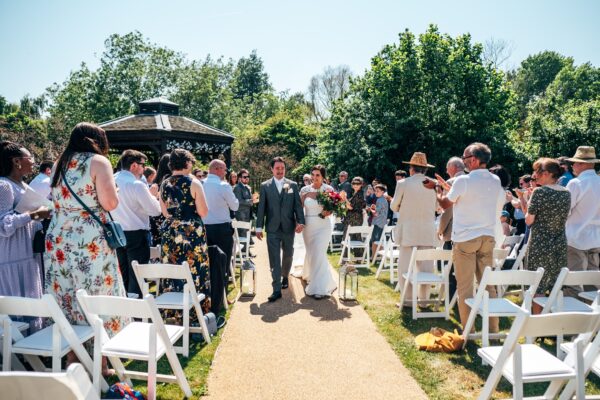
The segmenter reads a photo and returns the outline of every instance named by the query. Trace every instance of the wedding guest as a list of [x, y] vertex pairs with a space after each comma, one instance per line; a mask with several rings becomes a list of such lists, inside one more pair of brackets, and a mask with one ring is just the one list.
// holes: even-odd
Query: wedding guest
[[[438, 201], [444, 210], [453, 205], [453, 230], [452, 235], [453, 247], [452, 254], [455, 271], [459, 301], [459, 312], [462, 325], [466, 325], [470, 310], [465, 300], [473, 297], [474, 279], [481, 280], [485, 266], [492, 265], [495, 242], [494, 236], [496, 223], [505, 200], [505, 193], [500, 183], [500, 179], [487, 170], [487, 165], [491, 159], [491, 151], [487, 145], [480, 143], [473, 143], [464, 149], [462, 159], [470, 173], [456, 178], [447, 195], [443, 195], [440, 188], [437, 193]], [[498, 318], [490, 318], [490, 332], [498, 332]], [[497, 296], [495, 286], [491, 286], [486, 289], [492, 299]], [[428, 184], [427, 187], [433, 189], [436, 185]]]
[[[594, 169], [595, 164], [600, 163], [600, 159], [596, 158], [596, 153], [594, 147], [588, 146], [579, 146], [573, 158], [566, 160], [571, 163], [575, 176], [567, 185], [567, 189], [571, 194], [571, 200], [570, 213], [566, 223], [566, 233], [568, 246], [567, 250], [568, 266], [570, 270], [575, 271], [589, 270], [598, 271], [600, 267], [600, 179]], [[585, 290], [595, 290], [595, 287], [590, 286]]]
[[[425, 175], [428, 169], [435, 167], [427, 163], [426, 153], [415, 152], [409, 161], [403, 163], [409, 165], [409, 177], [397, 183], [393, 199], [390, 206], [395, 211], [400, 212], [394, 234], [394, 240], [399, 249], [398, 261], [400, 282], [399, 286], [403, 291], [405, 282], [403, 276], [408, 270], [413, 248], [422, 249], [427, 249], [435, 247], [435, 212], [437, 207], [436, 196], [434, 192], [424, 187], [423, 182], [427, 179]], [[432, 261], [419, 262], [419, 270], [423, 272], [433, 272], [434, 266]], [[427, 300], [429, 296], [429, 288], [422, 284], [419, 288], [418, 299]], [[404, 297], [406, 303], [399, 306], [412, 306], [412, 288], [409, 284]]]
[[[233, 228], [231, 222], [230, 211], [236, 212], [239, 207], [239, 202], [235, 195], [231, 186], [224, 179], [226, 172], [226, 164], [218, 158], [210, 162], [208, 176], [204, 182], [204, 188], [207, 204], [209, 211], [207, 215], [204, 219], [207, 233], [208, 246], [216, 245], [220, 247], [227, 257], [227, 267], [231, 261], [233, 245]], [[229, 268], [222, 272], [227, 276], [229, 275]]]
[[228, 181], [231, 187], [233, 188], [238, 182], [238, 175], [235, 171], [231, 171], [229, 175]]
[[[207, 238], [205, 227], [203, 220], [208, 214], [208, 209], [203, 186], [200, 182], [190, 176], [195, 161], [194, 157], [189, 151], [182, 149], [175, 149], [170, 153], [169, 162], [169, 168], [172, 172], [170, 176], [163, 181], [160, 190], [160, 205], [162, 213], [165, 219], [161, 227], [162, 263], [179, 264], [188, 263], [196, 291], [205, 294], [206, 298], [202, 305], [203, 310], [208, 311], [210, 307], [210, 299], [211, 293]], [[182, 291], [184, 282], [177, 280], [170, 280], [164, 279], [162, 283], [165, 290]], [[181, 319], [181, 311], [164, 313], [166, 317]], [[197, 320], [195, 313], [192, 319]]]
[[375, 185], [375, 191], [376, 201], [369, 210], [373, 216], [372, 222], [373, 230], [371, 238], [372, 254], [374, 254], [377, 248], [377, 244], [380, 240], [387, 222], [389, 208], [389, 204], [384, 195], [388, 188], [382, 184]]
[[[512, 201], [512, 204], [515, 210], [514, 211], [515, 227], [517, 228], [515, 234], [518, 235], [524, 234], [526, 229], [525, 218], [525, 213], [518, 198]], [[521, 193], [525, 193], [531, 185], [531, 175], [527, 174], [519, 177], [519, 189], [516, 189], [518, 195], [521, 191]], [[524, 202], [528, 201], [528, 195]]]
[[[452, 243], [451, 236], [452, 232], [453, 210], [452, 206], [442, 211], [440, 218], [437, 233], [443, 243], [443, 250], [452, 250]], [[446, 182], [451, 186], [457, 177], [464, 175], [465, 165], [460, 157], [451, 157], [446, 164], [446, 172], [450, 178]], [[453, 265], [449, 275], [449, 298], [453, 297], [457, 287], [456, 278], [454, 272], [454, 267]], [[447, 190], [446, 192], [443, 194], [447, 194]]]
[[566, 187], [569, 181], [574, 178], [574, 176], [571, 171], [570, 163], [567, 161], [568, 157], [562, 156], [558, 158], [558, 160], [560, 164], [562, 173], [561, 177], [558, 179], [557, 183], [562, 186]]
[[504, 242], [505, 236], [503, 232], [503, 227], [501, 221], [501, 217], [500, 213], [505, 209], [509, 213], [509, 218], [511, 212], [514, 212], [514, 208], [512, 205], [513, 196], [509, 189], [512, 180], [508, 170], [501, 165], [498, 164], [488, 169], [490, 172], [495, 175], [500, 179], [501, 186], [505, 191], [505, 200], [503, 204], [502, 208], [499, 213], [496, 223], [495, 236], [495, 240], [499, 245]]
[[[562, 268], [567, 267], [567, 240], [565, 230], [565, 226], [570, 209], [571, 195], [565, 188], [556, 183], [562, 172], [558, 161], [550, 158], [539, 158], [533, 165], [533, 174], [532, 178], [536, 181], [539, 187], [533, 192], [529, 201], [525, 222], [531, 227], [527, 251], [527, 269], [534, 271], [543, 266], [545, 271], [537, 290], [537, 295], [547, 295], [554, 285]], [[541, 308], [535, 311], [541, 312]]]
[[344, 171], [341, 171], [338, 176], [338, 182], [333, 185], [334, 190], [338, 192], [345, 191], [347, 196], [351, 196], [353, 192], [353, 187], [348, 181], [348, 172]]
[[310, 186], [312, 183], [311, 175], [309, 174], [304, 174], [303, 177], [303, 186]]
[[[32, 243], [35, 232], [42, 228], [40, 220], [50, 217], [50, 213], [46, 208], [22, 213], [17, 212], [15, 208], [25, 193], [28, 186], [23, 179], [32, 172], [35, 161], [30, 152], [20, 145], [12, 142], [4, 141], [0, 143], [0, 295], [36, 298], [40, 298], [43, 292], [41, 268], [34, 256], [32, 249]], [[41, 328], [41, 320], [33, 320], [32, 328], [36, 330]]]
[[502, 232], [504, 236], [510, 236], [511, 225], [511, 221], [509, 212], [505, 210], [504, 209], [501, 213], [500, 220], [502, 228]]
[[155, 179], [157, 175], [156, 170], [152, 167], [148, 166], [144, 168], [144, 170], [143, 175], [146, 181], [146, 182], [149, 186], [153, 184]]
[[[238, 209], [235, 213], [235, 218], [239, 221], [250, 222], [252, 219], [252, 208], [254, 203], [254, 199], [251, 188], [249, 185], [250, 175], [247, 169], [241, 169], [238, 173], [239, 180], [232, 190], [239, 203]], [[244, 229], [240, 229], [238, 233], [241, 237], [245, 237], [248, 231]]]
[[[109, 146], [104, 130], [94, 124], [83, 122], [76, 125], [72, 131], [67, 146], [57, 161], [51, 185], [54, 210], [46, 238], [46, 251], [44, 255], [44, 263], [47, 268], [45, 279], [45, 292], [53, 295], [68, 320], [71, 324], [88, 325], [76, 298], [76, 290], [84, 288], [90, 295], [127, 296], [119, 270], [116, 252], [108, 245], [103, 228], [81, 205], [80, 200], [102, 221], [111, 221], [108, 213], [118, 206], [118, 198], [111, 165], [107, 157]], [[105, 327], [112, 335], [122, 329], [125, 320], [119, 317], [103, 316]], [[109, 374], [104, 358], [103, 363], [103, 374]], [[73, 361], [74, 356], [71, 352], [69, 361]]]
[[128, 294], [135, 294], [140, 299], [142, 295], [136, 276], [131, 264], [134, 260], [141, 264], [147, 264], [150, 259], [150, 223], [149, 218], [160, 215], [161, 210], [158, 198], [158, 188], [155, 184], [150, 188], [141, 179], [144, 172], [144, 165], [148, 158], [142, 153], [135, 150], [125, 150], [122, 154], [122, 170], [114, 180], [118, 189], [119, 204], [112, 214], [115, 221], [120, 223], [124, 231], [127, 241], [126, 247], [117, 249], [117, 254], [125, 288]]
[[52, 161], [43, 161], [40, 165], [39, 169], [39, 173], [29, 184], [30, 187], [39, 194], [46, 198], [50, 199], [51, 189], [50, 185], [53, 163]]
[[156, 176], [154, 181], [160, 188], [164, 180], [171, 175], [171, 171], [169, 167], [170, 157], [170, 153], [165, 153], [167, 154], [162, 155], [159, 161], [157, 172]]
[[407, 178], [408, 174], [407, 173], [405, 170], [397, 170], [395, 173], [395, 180], [398, 181], [402, 180]]
[[344, 237], [345, 237], [348, 226], [359, 226], [363, 225], [364, 213], [366, 206], [366, 202], [362, 191], [363, 181], [362, 177], [354, 177], [351, 184], [352, 192], [347, 192], [343, 190], [346, 194], [350, 193], [350, 197], [345, 199], [347, 211], [344, 220]]

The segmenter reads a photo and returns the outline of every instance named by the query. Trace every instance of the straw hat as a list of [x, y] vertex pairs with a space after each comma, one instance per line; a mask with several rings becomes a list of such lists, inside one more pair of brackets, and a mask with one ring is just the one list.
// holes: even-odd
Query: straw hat
[[404, 164], [412, 165], [417, 166], [429, 168], [435, 168], [435, 166], [428, 164], [427, 161], [426, 154], [421, 152], [414, 152], [412, 156], [410, 161], [403, 161]]
[[596, 163], [600, 163], [600, 159], [597, 159], [594, 147], [590, 146], [579, 146], [576, 151], [575, 156], [566, 160], [572, 162], [590, 163], [594, 164]]

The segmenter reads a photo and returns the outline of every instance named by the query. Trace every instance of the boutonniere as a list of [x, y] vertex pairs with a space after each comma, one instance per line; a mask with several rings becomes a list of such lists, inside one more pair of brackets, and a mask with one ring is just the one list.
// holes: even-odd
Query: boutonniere
[[291, 188], [290, 187], [289, 183], [284, 183], [282, 189], [283, 187], [283, 190], [287, 191]]

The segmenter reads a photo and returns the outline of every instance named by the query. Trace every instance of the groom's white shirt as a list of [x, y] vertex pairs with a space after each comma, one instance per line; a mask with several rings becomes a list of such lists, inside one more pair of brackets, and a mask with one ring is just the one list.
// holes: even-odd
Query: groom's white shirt
[[[285, 182], [285, 177], [280, 180], [279, 180], [274, 177], [273, 176], [273, 180], [276, 186], [279, 193], [281, 193], [283, 188], [284, 180]], [[258, 234], [258, 232], [262, 232], [264, 230], [261, 228], [256, 228], [255, 230]]]

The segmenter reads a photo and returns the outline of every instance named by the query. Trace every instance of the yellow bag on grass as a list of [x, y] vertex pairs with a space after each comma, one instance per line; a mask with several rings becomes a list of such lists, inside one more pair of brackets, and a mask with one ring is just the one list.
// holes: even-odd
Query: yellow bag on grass
[[464, 341], [461, 335], [459, 335], [456, 329], [452, 333], [441, 328], [434, 327], [429, 330], [431, 331], [416, 336], [415, 341], [419, 349], [431, 352], [443, 352], [450, 353], [462, 349]]

